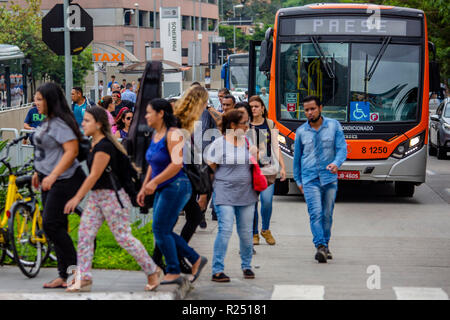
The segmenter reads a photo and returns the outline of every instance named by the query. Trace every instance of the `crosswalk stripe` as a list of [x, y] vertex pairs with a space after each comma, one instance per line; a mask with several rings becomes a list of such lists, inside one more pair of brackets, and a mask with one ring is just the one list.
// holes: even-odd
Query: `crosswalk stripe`
[[398, 300], [449, 300], [448, 295], [440, 288], [436, 288], [414, 287], [392, 287], [395, 293]]
[[274, 290], [272, 294], [272, 300], [324, 300], [324, 295], [325, 291], [324, 286], [306, 285], [275, 285]]

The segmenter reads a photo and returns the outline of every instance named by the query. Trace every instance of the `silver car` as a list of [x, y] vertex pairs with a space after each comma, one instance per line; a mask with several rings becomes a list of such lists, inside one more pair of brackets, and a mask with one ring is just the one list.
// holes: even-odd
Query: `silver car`
[[435, 114], [431, 115], [430, 119], [429, 138], [429, 155], [437, 155], [437, 159], [445, 159], [447, 154], [450, 150], [450, 98], [446, 98], [438, 107]]

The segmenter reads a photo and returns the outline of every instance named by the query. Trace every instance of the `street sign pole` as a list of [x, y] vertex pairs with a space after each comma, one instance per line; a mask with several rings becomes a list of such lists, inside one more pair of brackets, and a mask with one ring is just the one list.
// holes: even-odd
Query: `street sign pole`
[[70, 107], [71, 104], [71, 92], [73, 85], [72, 63], [71, 48], [70, 41], [69, 18], [68, 9], [69, 11], [69, 0], [64, 0], [63, 15], [64, 13], [64, 37], [65, 59], [65, 88], [66, 98]]

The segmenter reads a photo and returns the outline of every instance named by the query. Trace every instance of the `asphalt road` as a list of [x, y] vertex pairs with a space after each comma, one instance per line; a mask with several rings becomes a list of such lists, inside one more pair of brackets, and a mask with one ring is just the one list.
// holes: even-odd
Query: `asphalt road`
[[[239, 244], [236, 231], [231, 238], [225, 263], [225, 273], [232, 278], [232, 282], [219, 284], [211, 281], [211, 261], [187, 298], [192, 300], [215, 299], [338, 299], [448, 299], [450, 291], [450, 159], [439, 160], [430, 156], [427, 166], [427, 182], [418, 187], [413, 198], [399, 198], [394, 195], [393, 185], [379, 184], [353, 184], [340, 186], [339, 196], [336, 204], [330, 247], [335, 259], [319, 265], [314, 259], [314, 250], [309, 224], [309, 218], [303, 198], [299, 196], [275, 196], [271, 230], [277, 242], [276, 246], [268, 246], [262, 238], [261, 244], [255, 247], [256, 253], [252, 262], [257, 279], [244, 280], [240, 269]], [[212, 258], [213, 244], [217, 230], [217, 223], [208, 216], [208, 226], [206, 230], [199, 229], [191, 241], [192, 246], [208, 258]]]

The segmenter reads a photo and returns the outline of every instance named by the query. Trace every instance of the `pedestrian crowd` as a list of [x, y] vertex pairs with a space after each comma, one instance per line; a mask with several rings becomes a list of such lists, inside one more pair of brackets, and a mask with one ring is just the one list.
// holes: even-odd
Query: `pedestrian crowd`
[[[270, 229], [275, 183], [277, 176], [283, 182], [286, 178], [286, 170], [278, 142], [278, 133], [275, 123], [268, 118], [266, 102], [259, 96], [250, 96], [248, 101], [236, 103], [235, 98], [225, 89], [219, 90], [220, 108], [216, 109], [208, 103], [208, 91], [196, 82], [177, 100], [153, 99], [146, 106], [145, 120], [152, 132], [149, 144], [144, 152], [147, 167], [142, 170], [142, 187], [133, 194], [129, 189], [123, 177], [132, 171], [127, 152], [119, 141], [128, 139], [136, 99], [128, 100], [133, 88], [124, 82], [125, 91], [120, 92], [120, 85], [113, 80], [109, 84], [112, 95], [103, 96], [96, 106], [84, 96], [82, 89], [77, 87], [72, 90], [72, 108], [68, 105], [61, 88], [54, 83], [45, 83], [38, 88], [34, 98], [37, 111], [43, 121], [36, 129], [32, 139], [36, 149], [34, 163], [33, 185], [42, 189], [43, 217], [44, 231], [54, 246], [58, 264], [58, 278], [44, 284], [44, 288], [66, 288], [67, 292], [89, 291], [93, 282], [91, 270], [96, 234], [105, 220], [118, 243], [138, 262], [147, 277], [146, 291], [151, 291], [164, 284], [181, 284], [183, 280], [181, 273], [187, 274], [191, 282], [195, 282], [209, 260], [189, 244], [198, 226], [206, 228], [205, 213], [209, 203], [212, 209], [213, 218], [218, 224], [211, 265], [211, 280], [217, 282], [230, 282], [230, 277], [225, 274], [225, 258], [235, 222], [240, 244], [241, 267], [244, 279], [256, 278], [251, 266], [255, 245], [260, 244], [260, 234], [270, 246], [277, 243]], [[306, 116], [310, 120], [297, 130], [295, 144], [294, 177], [308, 204], [317, 260], [324, 263], [331, 254], [328, 249], [334, 200], [337, 188], [336, 174], [346, 155], [345, 141], [338, 122], [321, 116], [322, 105], [316, 96], [304, 99]], [[130, 211], [133, 206], [146, 206], [150, 198], [153, 203], [153, 217], [152, 226], [155, 242], [154, 253], [150, 256], [140, 241], [131, 234]], [[87, 200], [81, 218], [76, 249], [67, 231], [68, 216], [86, 196]], [[189, 172], [192, 162], [200, 168], [208, 168], [205, 175], [212, 185], [206, 192], [202, 190]], [[89, 172], [86, 176], [80, 165], [80, 143], [83, 135], [91, 139], [91, 147], [86, 159]], [[186, 220], [180, 235], [173, 231], [182, 211]], [[77, 265], [78, 282], [69, 282], [68, 267]], [[313, 157], [321, 151], [320, 160]], [[259, 234], [259, 216], [262, 222]]]

